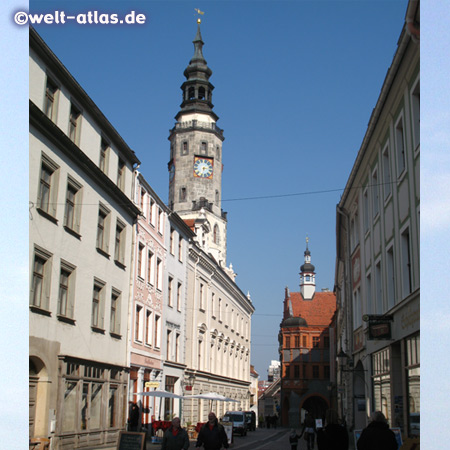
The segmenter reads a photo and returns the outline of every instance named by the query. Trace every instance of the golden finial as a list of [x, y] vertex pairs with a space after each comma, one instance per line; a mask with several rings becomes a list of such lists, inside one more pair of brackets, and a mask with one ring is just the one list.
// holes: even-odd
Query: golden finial
[[[197, 8], [195, 8], [196, 13], [200, 15], [204, 15], [204, 12]], [[197, 23], [200, 24], [201, 22], [201, 20], [199, 16], [197, 19]]]

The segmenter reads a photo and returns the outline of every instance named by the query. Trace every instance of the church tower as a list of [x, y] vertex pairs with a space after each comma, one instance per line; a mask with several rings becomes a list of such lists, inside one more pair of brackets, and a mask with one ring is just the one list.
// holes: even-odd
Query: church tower
[[300, 268], [300, 291], [302, 296], [304, 300], [312, 300], [315, 294], [315, 267], [311, 263], [311, 254], [308, 248], [308, 243], [309, 239], [306, 237], [306, 249], [304, 253], [304, 264]]
[[181, 109], [175, 117], [176, 121], [175, 125], [170, 131], [170, 160], [168, 164], [169, 176], [169, 207], [196, 230], [198, 243], [206, 252], [211, 254], [222, 267], [226, 266], [226, 244], [227, 222], [226, 213], [221, 210], [222, 184], [222, 144], [224, 140], [223, 131], [216, 124], [219, 118], [213, 110], [212, 97], [213, 86], [209, 80], [212, 73], [203, 55], [203, 43], [200, 28], [200, 20], [198, 20], [198, 27], [194, 42], [194, 54], [184, 72], [186, 80], [181, 86], [182, 94]]

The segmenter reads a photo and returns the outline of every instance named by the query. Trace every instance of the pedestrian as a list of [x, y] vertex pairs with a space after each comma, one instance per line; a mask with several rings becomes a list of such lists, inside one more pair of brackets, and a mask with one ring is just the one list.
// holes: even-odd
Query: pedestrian
[[129, 402], [130, 406], [129, 410], [128, 425], [128, 431], [138, 431], [139, 417], [139, 408], [137, 404], [132, 402]]
[[267, 416], [266, 417], [266, 426], [269, 430], [271, 421], [271, 416], [269, 415]]
[[298, 444], [299, 439], [301, 438], [303, 433], [298, 434], [296, 430], [292, 429], [291, 428], [291, 432], [289, 436], [289, 441], [291, 446], [291, 450], [297, 450]]
[[171, 425], [165, 432], [163, 437], [161, 450], [188, 450], [190, 443], [188, 434], [186, 430], [180, 427], [180, 419], [177, 417], [172, 420]]
[[346, 428], [339, 424], [338, 413], [332, 409], [327, 409], [325, 417], [325, 428], [321, 428], [317, 429], [317, 445], [319, 450], [348, 450], [349, 442], [348, 434]]
[[229, 447], [228, 440], [224, 427], [219, 423], [214, 412], [210, 412], [208, 416], [208, 422], [202, 426], [198, 435], [196, 446], [197, 449], [203, 446], [205, 450], [218, 450]]
[[362, 432], [360, 437], [357, 442], [357, 450], [377, 450], [381, 449], [386, 450], [398, 450], [398, 444], [394, 432], [390, 430], [386, 419], [383, 413], [379, 411], [375, 411], [371, 416], [371, 421], [368, 425]]
[[303, 425], [302, 435], [304, 432], [304, 439], [306, 440], [307, 444], [307, 450], [313, 450], [314, 448], [315, 432], [315, 422], [313, 417], [311, 413], [307, 413]]

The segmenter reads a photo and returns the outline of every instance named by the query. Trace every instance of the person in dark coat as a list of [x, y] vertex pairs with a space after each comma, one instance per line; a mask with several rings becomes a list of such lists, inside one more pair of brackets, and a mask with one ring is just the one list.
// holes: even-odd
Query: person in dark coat
[[298, 442], [300, 438], [301, 438], [303, 433], [298, 434], [296, 430], [295, 429], [291, 429], [291, 432], [289, 436], [289, 441], [291, 446], [291, 450], [297, 450], [298, 446]]
[[214, 412], [210, 412], [208, 416], [208, 422], [202, 426], [197, 439], [196, 448], [200, 448], [203, 444], [205, 450], [218, 450], [229, 447], [228, 440], [224, 427], [219, 423]]
[[362, 432], [360, 437], [357, 442], [357, 450], [398, 450], [398, 444], [394, 432], [390, 430], [386, 419], [382, 412], [377, 411], [372, 414], [370, 423]]
[[348, 450], [349, 442], [348, 434], [346, 428], [339, 424], [338, 413], [334, 410], [330, 409], [326, 411], [325, 420], [326, 426], [323, 428], [317, 429], [317, 444], [319, 450]]
[[139, 414], [140, 416], [138, 404], [131, 402], [130, 403], [128, 422], [128, 431], [138, 431], [139, 419]]
[[188, 450], [190, 443], [188, 434], [186, 430], [180, 427], [180, 418], [174, 418], [170, 427], [165, 432], [163, 437], [161, 450]]

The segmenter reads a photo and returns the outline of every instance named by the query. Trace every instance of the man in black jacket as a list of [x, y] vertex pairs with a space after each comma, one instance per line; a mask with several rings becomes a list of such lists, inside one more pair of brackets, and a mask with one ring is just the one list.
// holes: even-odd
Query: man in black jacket
[[372, 414], [370, 423], [363, 431], [357, 443], [357, 450], [398, 450], [398, 444], [394, 432], [390, 430], [386, 419], [382, 412], [377, 411]]
[[200, 448], [203, 444], [205, 450], [219, 450], [223, 448], [227, 449], [229, 447], [228, 442], [227, 436], [223, 426], [219, 424], [215, 414], [216, 413], [210, 412], [208, 416], [208, 421], [201, 429], [198, 435], [197, 443], [196, 444], [196, 448]]

